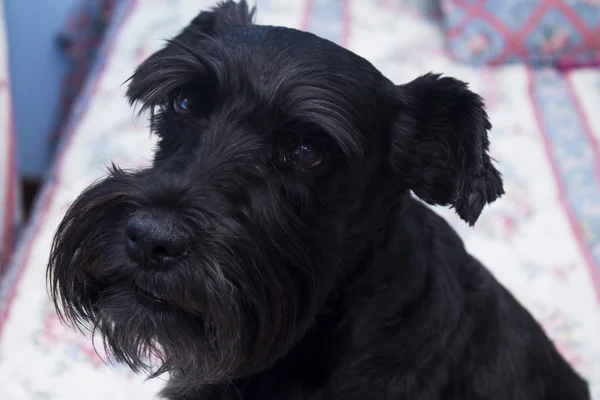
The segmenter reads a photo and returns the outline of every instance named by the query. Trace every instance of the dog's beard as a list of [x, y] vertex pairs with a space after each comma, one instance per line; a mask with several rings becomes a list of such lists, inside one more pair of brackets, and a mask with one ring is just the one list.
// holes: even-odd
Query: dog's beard
[[[332, 279], [327, 274], [325, 254], [332, 255], [332, 245], [305, 227], [284, 209], [264, 207], [274, 225], [264, 226], [254, 223], [241, 223], [233, 218], [198, 240], [182, 262], [166, 271], [143, 270], [129, 262], [124, 249], [124, 227], [130, 212], [149, 205], [139, 189], [148, 171], [131, 174], [114, 169], [109, 177], [86, 190], [69, 209], [55, 235], [48, 271], [51, 294], [63, 319], [100, 335], [108, 356], [127, 364], [135, 371], [143, 370], [154, 376], [171, 371], [181, 379], [198, 384], [217, 383], [261, 371], [270, 366], [294, 344], [310, 325]], [[160, 294], [161, 303], [143, 302], [136, 290]], [[187, 211], [188, 224], [200, 226], [195, 213]]]
[[97, 305], [97, 314], [94, 321], [96, 331], [101, 335], [104, 346], [116, 360], [126, 362], [134, 371], [147, 370], [152, 378], [164, 372], [178, 372], [194, 382], [215, 383], [228, 379], [233, 375], [245, 372], [245, 360], [240, 360], [241, 354], [252, 345], [246, 342], [251, 335], [243, 336], [237, 332], [240, 326], [247, 326], [244, 315], [233, 307], [218, 312], [211, 310], [203, 315], [192, 314], [175, 306], [160, 307], [156, 310], [139, 302], [130, 291], [122, 287], [116, 287], [106, 291]]

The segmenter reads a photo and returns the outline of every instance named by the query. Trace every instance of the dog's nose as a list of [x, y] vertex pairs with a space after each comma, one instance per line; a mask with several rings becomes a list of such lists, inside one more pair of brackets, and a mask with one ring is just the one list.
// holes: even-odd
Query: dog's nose
[[126, 228], [126, 232], [125, 243], [128, 256], [134, 261], [143, 266], [154, 267], [163, 267], [183, 255], [186, 251], [189, 245], [190, 240], [189, 236], [177, 222], [174, 216], [165, 213], [153, 211], [138, 211], [130, 216]]

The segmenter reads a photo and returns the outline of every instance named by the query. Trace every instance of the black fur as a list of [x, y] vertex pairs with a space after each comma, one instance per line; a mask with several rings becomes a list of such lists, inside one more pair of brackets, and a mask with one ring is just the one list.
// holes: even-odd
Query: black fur
[[531, 316], [464, 247], [460, 239], [445, 221], [408, 193], [413, 192], [427, 203], [451, 206], [469, 224], [475, 223], [485, 205], [503, 194], [501, 177], [489, 159], [487, 131], [490, 127], [481, 99], [458, 80], [429, 73], [405, 85], [395, 86], [363, 58], [325, 40], [293, 29], [252, 25], [253, 12], [246, 4], [227, 1], [200, 15], [164, 48], [142, 63], [129, 82], [128, 96], [131, 102], [151, 111], [152, 130], [160, 138], [153, 165], [145, 170], [125, 171], [113, 166], [109, 176], [87, 189], [69, 209], [56, 234], [48, 270], [51, 294], [63, 318], [99, 333], [111, 356], [135, 369], [172, 376], [163, 395], [169, 399], [319, 400], [386, 399], [411, 400], [589, 400], [586, 383], [569, 366]]

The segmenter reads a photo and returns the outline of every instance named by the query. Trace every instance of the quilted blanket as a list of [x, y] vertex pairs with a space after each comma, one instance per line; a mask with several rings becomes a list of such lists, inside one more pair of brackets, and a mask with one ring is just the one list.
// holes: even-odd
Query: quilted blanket
[[[563, 74], [551, 69], [534, 70], [518, 65], [493, 68], [476, 68], [454, 62], [447, 53], [437, 14], [421, 0], [259, 0], [257, 22], [305, 29], [339, 43], [366, 57], [395, 82], [403, 83], [431, 70], [469, 81], [472, 89], [484, 96], [494, 127], [491, 133], [492, 152], [506, 180], [506, 195], [486, 210], [475, 228], [469, 228], [446, 209], [435, 209], [449, 219], [466, 241], [467, 248], [484, 262], [496, 276], [537, 317], [566, 358], [589, 380], [595, 400], [600, 400], [600, 96], [600, 70], [584, 69]], [[37, 205], [37, 211], [0, 288], [0, 398], [6, 400], [153, 399], [163, 382], [136, 376], [121, 365], [105, 364], [86, 337], [59, 324], [45, 290], [45, 269], [52, 235], [67, 206], [87, 184], [104, 174], [110, 160], [127, 167], [147, 165], [154, 140], [148, 135], [145, 119], [135, 119], [123, 96], [123, 84], [138, 63], [162, 45], [162, 39], [172, 36], [201, 9], [213, 4], [208, 0], [131, 0], [116, 7], [117, 19], [90, 80], [74, 107], [54, 170]]]

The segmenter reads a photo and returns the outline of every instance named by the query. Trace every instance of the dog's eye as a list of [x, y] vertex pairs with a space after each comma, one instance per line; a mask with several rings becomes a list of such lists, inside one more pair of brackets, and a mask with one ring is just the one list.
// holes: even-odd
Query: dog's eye
[[190, 102], [188, 98], [182, 95], [180, 95], [173, 100], [173, 108], [176, 112], [181, 113], [185, 113], [189, 112], [190, 106]]
[[309, 145], [301, 144], [295, 148], [285, 156], [286, 161], [291, 162], [303, 168], [310, 168], [318, 166], [322, 163], [324, 158], [322, 153], [313, 147]]

